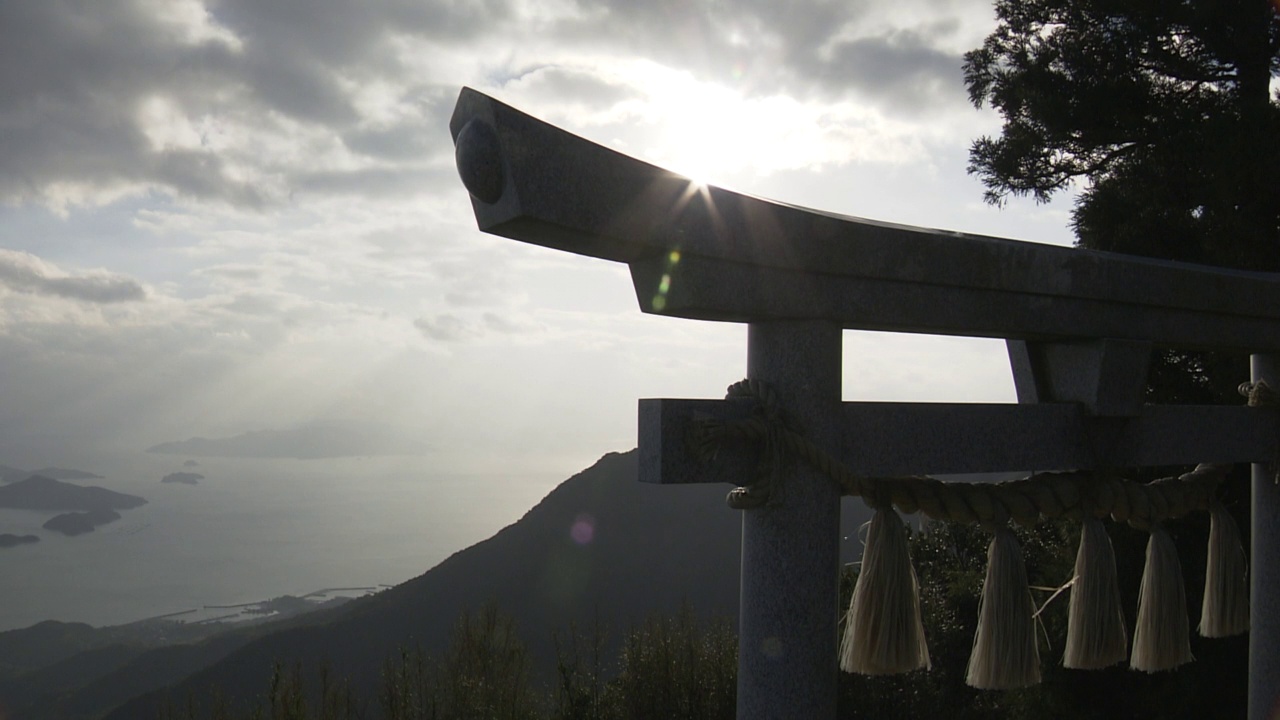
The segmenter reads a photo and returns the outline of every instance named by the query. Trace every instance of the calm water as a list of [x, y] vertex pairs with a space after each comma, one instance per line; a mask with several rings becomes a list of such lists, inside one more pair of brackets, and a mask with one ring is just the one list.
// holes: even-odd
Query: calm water
[[[67, 538], [39, 527], [52, 514], [0, 509], [0, 533], [39, 534], [41, 542], [0, 551], [0, 630], [24, 627], [48, 618], [107, 626], [214, 604], [251, 602], [285, 594], [299, 595], [324, 588], [396, 584], [422, 573], [456, 551], [481, 540], [516, 520], [577, 468], [554, 475], [434, 475], [409, 460], [278, 461], [202, 460], [198, 468], [182, 468], [181, 459], [144, 457], [132, 461], [128, 469], [83, 468], [109, 477], [85, 482], [147, 498], [149, 505], [121, 512], [122, 519], [86, 535]], [[159, 483], [161, 476], [180, 469], [205, 474], [198, 486]]]

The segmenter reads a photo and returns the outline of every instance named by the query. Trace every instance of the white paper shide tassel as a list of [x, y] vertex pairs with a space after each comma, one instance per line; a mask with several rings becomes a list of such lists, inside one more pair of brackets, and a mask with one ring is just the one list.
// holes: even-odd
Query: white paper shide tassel
[[896, 511], [890, 507], [877, 509], [869, 526], [861, 567], [846, 618], [846, 626], [840, 649], [840, 668], [847, 672], [871, 675], [902, 673], [931, 666], [920, 614], [917, 578], [910, 561], [906, 529]]
[[1084, 519], [1079, 549], [1077, 555], [1069, 604], [1068, 631], [1063, 660], [1064, 667], [1076, 669], [1101, 669], [1126, 660], [1128, 652], [1128, 641], [1120, 595], [1113, 547], [1103, 523], [1097, 518], [1091, 516]]
[[1139, 593], [1139, 606], [1130, 663], [1132, 669], [1148, 672], [1156, 672], [1173, 669], [1192, 660], [1189, 639], [1189, 620], [1187, 614], [1184, 582], [1180, 564], [1173, 540], [1163, 528], [1157, 525], [1152, 529], [1146, 553], [1146, 563]]
[[988, 552], [988, 566], [982, 594], [979, 622], [966, 676], [967, 685], [981, 689], [1009, 689], [1029, 686], [1040, 682], [1039, 658], [1034, 623], [1034, 603], [1030, 594], [1023, 558], [1015, 535], [1007, 526], [997, 528]]
[[1214, 502], [1210, 509], [1211, 520], [1202, 611], [1198, 633], [1207, 638], [1221, 638], [1246, 633], [1249, 629], [1249, 590], [1246, 561], [1238, 527], [1229, 511], [1220, 502]]

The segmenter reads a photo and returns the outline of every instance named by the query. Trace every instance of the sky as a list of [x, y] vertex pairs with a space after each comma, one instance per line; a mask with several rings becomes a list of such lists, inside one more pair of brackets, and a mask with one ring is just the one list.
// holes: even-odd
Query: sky
[[[1002, 209], [983, 204], [981, 185], [965, 173], [969, 143], [999, 130], [999, 117], [969, 104], [962, 82], [962, 55], [995, 27], [991, 6], [982, 0], [655, 0], [61, 0], [0, 3], [0, 464], [98, 468], [103, 458], [150, 451], [175, 458], [415, 458], [440, 472], [577, 471], [604, 453], [634, 447], [637, 398], [716, 397], [745, 374], [746, 327], [642, 315], [625, 267], [480, 234], [455, 167], [447, 123], [460, 88], [467, 85], [606, 146], [717, 185], [831, 212], [1039, 242], [1070, 244], [1068, 197], [1047, 205], [1015, 200]], [[1000, 341], [846, 333], [845, 399], [1013, 402], [1011, 377]]]

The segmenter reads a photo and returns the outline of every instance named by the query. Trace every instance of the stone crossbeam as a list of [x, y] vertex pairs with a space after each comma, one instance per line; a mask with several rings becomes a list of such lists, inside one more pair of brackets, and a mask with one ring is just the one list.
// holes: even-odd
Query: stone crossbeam
[[460, 174], [470, 192], [478, 225], [484, 231], [539, 245], [629, 264], [642, 311], [689, 318], [741, 322], [806, 319], [832, 321], [845, 328], [1051, 341], [1078, 338], [1111, 338], [1142, 341], [1159, 346], [1262, 352], [1280, 350], [1280, 279], [1270, 274], [1233, 271], [872, 221], [802, 208], [706, 186], [580, 138], [472, 90], [462, 90], [451, 123]]
[[[1269, 462], [1276, 457], [1280, 418], [1275, 409], [1225, 406], [1144, 406], [1134, 418], [1094, 417], [1078, 403], [1046, 403], [1033, 405], [842, 402], [836, 423], [840, 430], [840, 444], [826, 449], [855, 474], [863, 477], [1119, 468], [1245, 462]], [[756, 403], [749, 399], [717, 400], [643, 399], [639, 401], [640, 481], [669, 484], [721, 482], [743, 484], [751, 480], [756, 458], [748, 447], [722, 452], [713, 462], [702, 462], [687, 448], [692, 424], [698, 420], [745, 420]]]

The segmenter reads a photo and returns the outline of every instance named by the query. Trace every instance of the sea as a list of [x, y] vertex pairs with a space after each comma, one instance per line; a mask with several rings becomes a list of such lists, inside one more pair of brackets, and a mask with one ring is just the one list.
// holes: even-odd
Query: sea
[[[106, 476], [99, 480], [70, 481], [142, 496], [149, 504], [120, 512], [123, 518], [81, 536], [67, 537], [40, 527], [54, 513], [0, 509], [0, 533], [37, 534], [40, 542], [0, 549], [0, 632], [49, 620], [82, 622], [97, 626], [116, 625], [166, 615], [206, 619], [225, 607], [340, 588], [370, 592], [415, 578], [455, 552], [487, 538], [518, 519], [563, 480], [584, 467], [479, 474], [435, 473], [418, 458], [347, 458], [335, 460], [266, 460], [202, 458], [186, 466], [182, 458], [146, 456], [108, 463], [109, 469], [76, 467]], [[162, 476], [177, 470], [205, 475], [196, 485], [160, 482]]]

